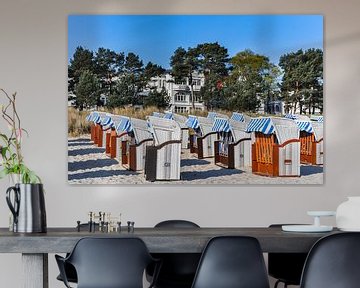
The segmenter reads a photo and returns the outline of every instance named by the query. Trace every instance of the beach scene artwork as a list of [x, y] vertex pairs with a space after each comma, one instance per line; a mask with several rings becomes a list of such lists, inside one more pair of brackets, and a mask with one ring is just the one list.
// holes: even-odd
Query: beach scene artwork
[[68, 20], [68, 183], [73, 184], [167, 185], [188, 184], [237, 185], [324, 184], [324, 127], [325, 123], [323, 85], [323, 16], [319, 15], [69, 15]]

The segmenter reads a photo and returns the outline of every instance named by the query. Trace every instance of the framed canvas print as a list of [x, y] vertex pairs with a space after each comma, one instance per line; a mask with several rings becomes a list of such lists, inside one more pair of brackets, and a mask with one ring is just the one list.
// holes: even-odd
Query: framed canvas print
[[68, 19], [68, 182], [72, 184], [269, 184], [323, 184], [324, 147], [323, 64], [323, 16], [319, 15], [70, 15]]

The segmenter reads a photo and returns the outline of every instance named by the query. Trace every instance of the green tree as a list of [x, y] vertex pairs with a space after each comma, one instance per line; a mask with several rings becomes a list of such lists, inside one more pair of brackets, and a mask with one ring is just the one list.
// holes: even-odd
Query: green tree
[[198, 61], [198, 68], [199, 72], [203, 74], [205, 78], [205, 83], [200, 92], [202, 98], [208, 108], [208, 109], [219, 108], [223, 108], [226, 106], [226, 102], [225, 95], [223, 89], [223, 82], [225, 78], [228, 74], [228, 64], [229, 58], [227, 49], [216, 42], [214, 43], [209, 43], [199, 44], [196, 48], [196, 54]]
[[77, 108], [81, 110], [90, 108], [98, 104], [98, 102], [100, 95], [100, 83], [96, 75], [88, 70], [84, 70], [80, 76], [79, 82], [76, 86], [76, 104]]
[[144, 78], [148, 81], [153, 77], [154, 77], [162, 75], [165, 71], [166, 70], [162, 67], [156, 64], [151, 63], [153, 62], [148, 62], [144, 69]]
[[312, 114], [317, 107], [322, 111], [323, 92], [323, 53], [321, 49], [309, 49], [305, 51], [301, 49], [298, 51], [282, 55], [280, 58], [279, 65], [282, 69], [284, 73], [281, 87], [281, 91], [284, 97], [286, 106], [286, 110], [288, 113], [291, 109], [294, 113], [297, 109], [297, 105], [299, 104], [300, 113], [303, 113], [306, 108]]
[[265, 55], [256, 54], [250, 50], [245, 50], [238, 53], [229, 61], [232, 65], [232, 72], [230, 76], [227, 80], [227, 95], [229, 98], [229, 109], [244, 111], [256, 111], [262, 100], [264, 101], [267, 94], [269, 94], [269, 89], [273, 87], [273, 82], [276, 78], [276, 71], [275, 67]]
[[143, 63], [139, 56], [131, 52], [129, 53], [128, 53], [125, 59], [125, 72], [137, 75], [141, 74], [143, 71]]
[[95, 72], [99, 78], [104, 88], [106, 88], [104, 92], [109, 96], [112, 92], [113, 78], [118, 75], [122, 70], [123, 72], [124, 64], [125, 60], [124, 53], [117, 53], [109, 49], [99, 48], [95, 56], [94, 60], [95, 68]]
[[71, 92], [75, 91], [76, 85], [79, 81], [80, 76], [83, 72], [87, 70], [88, 71], [94, 72], [94, 57], [93, 52], [80, 46], [78, 46], [75, 51], [72, 58], [70, 59], [70, 63], [68, 66], [68, 91]]
[[159, 92], [154, 89], [150, 91], [148, 95], [144, 98], [144, 105], [145, 107], [150, 106], [155, 106], [159, 108], [166, 108], [169, 106], [170, 100], [170, 99], [165, 89], [163, 87], [162, 90]]
[[188, 80], [190, 88], [192, 107], [192, 109], [195, 109], [195, 101], [193, 77], [193, 73], [198, 70], [199, 62], [197, 56], [198, 51], [194, 48], [190, 48], [186, 51], [184, 48], [180, 47], [175, 50], [173, 55], [172, 55], [170, 60], [170, 64], [172, 68], [172, 72], [171, 72], [174, 77], [176, 82]]

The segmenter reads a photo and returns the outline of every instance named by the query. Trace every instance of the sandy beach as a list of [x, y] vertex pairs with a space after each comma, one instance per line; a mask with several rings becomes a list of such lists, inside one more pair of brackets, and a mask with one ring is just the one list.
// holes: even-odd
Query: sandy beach
[[259, 185], [266, 184], [323, 184], [323, 167], [306, 165], [301, 165], [301, 177], [278, 177], [274, 178], [261, 176], [235, 169], [225, 169], [214, 164], [212, 158], [198, 160], [195, 155], [190, 154], [188, 150], [183, 150], [181, 164], [181, 180], [177, 181], [162, 181], [150, 182], [146, 181], [144, 176], [143, 171], [130, 171], [125, 169], [117, 160], [109, 158], [105, 153], [105, 149], [96, 147], [90, 140], [90, 136], [86, 135], [79, 138], [68, 138], [68, 182], [71, 184], [124, 184], [128, 185], [139, 184], [146, 184], [148, 185], [161, 184], [255, 184]]

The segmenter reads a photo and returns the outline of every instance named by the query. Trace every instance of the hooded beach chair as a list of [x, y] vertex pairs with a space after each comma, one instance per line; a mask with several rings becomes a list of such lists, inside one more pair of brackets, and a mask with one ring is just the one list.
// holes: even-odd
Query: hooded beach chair
[[218, 133], [212, 130], [214, 119], [189, 115], [186, 124], [191, 130], [190, 135], [190, 153], [196, 153], [199, 159], [214, 157], [214, 143], [217, 139]]
[[323, 165], [323, 122], [315, 122], [311, 121], [308, 117], [305, 118], [301, 118], [294, 120], [297, 124], [299, 128], [300, 132], [300, 159], [301, 163], [315, 165]]
[[242, 113], [237, 112], [233, 112], [231, 117], [230, 120], [238, 122], [249, 123], [249, 122], [251, 119], [252, 118], [247, 115]]
[[128, 122], [121, 124], [127, 127], [122, 130], [125, 131], [126, 129], [127, 137], [121, 143], [121, 162], [124, 167], [129, 170], [136, 171], [145, 169], [145, 163], [146, 147], [149, 145], [153, 145], [153, 139], [152, 135], [149, 131], [147, 122], [148, 121], [134, 118], [128, 118]]
[[130, 122], [128, 117], [116, 115], [112, 115], [110, 123], [107, 125], [111, 127], [111, 129], [106, 131], [106, 153], [112, 158], [116, 158], [121, 164], [121, 143], [127, 139], [128, 132], [130, 131]]
[[91, 127], [91, 139], [94, 143], [96, 145], [101, 148], [103, 143], [102, 138], [102, 126], [101, 124], [107, 115], [107, 113], [106, 112], [92, 111], [86, 118], [86, 120], [92, 122]]
[[234, 169], [249, 170], [251, 167], [251, 133], [247, 133], [246, 130], [247, 123], [233, 120], [229, 119], [221, 118], [216, 117], [212, 129], [213, 131], [218, 132], [218, 139], [215, 143], [214, 148], [215, 158], [215, 164], [222, 166], [226, 168]]
[[167, 119], [171, 119], [177, 122], [179, 125], [181, 129], [181, 142], [182, 140], [181, 148], [184, 149], [188, 149], [189, 147], [189, 127], [187, 127], [186, 123], [187, 119], [186, 116], [177, 114], [170, 112], [166, 111], [165, 114], [163, 118]]
[[316, 118], [315, 117], [316, 121], [311, 121], [310, 118], [304, 115], [288, 114], [284, 117], [291, 119], [293, 119], [298, 126], [300, 131], [300, 162], [305, 164], [318, 165], [323, 165], [323, 117]]
[[299, 129], [296, 123], [292, 120], [283, 118], [267, 117], [261, 118], [254, 118], [249, 121], [246, 132], [254, 132], [254, 137], [252, 137], [252, 172], [256, 174], [275, 177], [280, 176], [300, 176], [300, 150]]
[[150, 146], [147, 146], [146, 157], [145, 172], [146, 180], [150, 181], [161, 180], [179, 180], [180, 178], [181, 143], [181, 129], [179, 124], [174, 120], [149, 116], [148, 121], [149, 129], [154, 137], [154, 145]]

